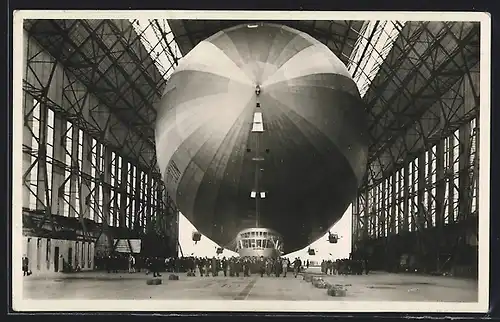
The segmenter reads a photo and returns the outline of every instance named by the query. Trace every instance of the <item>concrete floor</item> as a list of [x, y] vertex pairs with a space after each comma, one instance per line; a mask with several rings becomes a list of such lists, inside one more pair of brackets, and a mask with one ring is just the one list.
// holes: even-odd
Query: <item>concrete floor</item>
[[[328, 297], [325, 289], [317, 289], [310, 283], [303, 280], [301, 276], [295, 278], [290, 273], [286, 278], [266, 277], [261, 278], [255, 274], [250, 277], [188, 277], [184, 274], [179, 274], [179, 281], [168, 281], [168, 272], [162, 275], [162, 285], [154, 286], [146, 285], [146, 281], [152, 277], [141, 273], [129, 274], [125, 273], [84, 272], [69, 274], [61, 274], [53, 277], [31, 276], [23, 278], [24, 299], [106, 299], [110, 300], [125, 299], [152, 299], [231, 300], [284, 300], [291, 301], [324, 300], [406, 301], [477, 302], [478, 285], [476, 281], [449, 277], [423, 276], [408, 274], [393, 274], [376, 272], [361, 276], [322, 276], [330, 284], [343, 284], [347, 290], [347, 296], [343, 298]], [[309, 271], [316, 273], [316, 268]]]

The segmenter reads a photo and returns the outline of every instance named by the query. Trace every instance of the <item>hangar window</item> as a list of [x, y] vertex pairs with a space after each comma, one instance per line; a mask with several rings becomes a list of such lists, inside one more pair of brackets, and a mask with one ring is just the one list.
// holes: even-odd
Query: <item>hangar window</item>
[[[91, 181], [90, 186], [91, 191], [90, 200], [91, 203], [89, 209], [89, 219], [96, 220], [97, 215], [96, 212], [98, 199], [97, 194], [98, 185], [95, 181]], [[98, 165], [97, 152], [97, 141], [93, 138], [91, 138], [91, 148], [90, 155], [91, 153], [90, 162], [90, 174], [92, 178], [97, 178], [97, 172], [96, 170]]]
[[[33, 108], [31, 112], [32, 119], [31, 120], [31, 127], [29, 123], [25, 125], [29, 128], [32, 136], [31, 139], [31, 144], [30, 148], [32, 152], [31, 155], [31, 164], [35, 163], [37, 159], [38, 149], [39, 147], [38, 140], [40, 136], [40, 104], [37, 99], [33, 99]], [[36, 198], [38, 182], [38, 166], [36, 165], [30, 170], [29, 185], [29, 189], [31, 190], [29, 194], [28, 207], [31, 209], [37, 209], [37, 200]]]
[[[77, 132], [78, 136], [78, 143], [76, 153], [77, 151], [77, 162], [76, 164], [77, 168], [77, 172], [78, 170], [80, 174], [82, 170], [83, 154], [83, 141], [84, 135], [82, 130], [80, 129], [79, 128]], [[74, 206], [77, 214], [81, 214], [83, 209], [82, 210], [81, 199], [81, 192], [80, 188], [81, 184], [79, 181], [79, 175], [75, 181], [75, 206]]]
[[454, 133], [452, 137], [453, 141], [452, 161], [453, 177], [453, 183], [451, 186], [454, 188], [450, 191], [452, 194], [452, 209], [453, 215], [451, 221], [455, 223], [458, 219], [459, 209], [459, 193], [460, 195], [459, 186], [459, 170], [460, 148], [460, 143], [459, 128]]
[[47, 163], [46, 161], [47, 179], [47, 185], [48, 195], [51, 201], [52, 195], [52, 176], [53, 170], [52, 166], [53, 162], [54, 138], [54, 113], [49, 107], [47, 110], [47, 127], [46, 150], [46, 157]]
[[[73, 124], [70, 122], [66, 122], [66, 128], [64, 144], [66, 169], [65, 172], [65, 178], [69, 177], [71, 173], [72, 158], [73, 144]], [[72, 179], [71, 178], [66, 181], [64, 188], [63, 216], [68, 217], [70, 213], [70, 209], [69, 205], [71, 193], [71, 183]]]
[[429, 207], [431, 214], [431, 219], [430, 225], [435, 227], [436, 223], [436, 213], [437, 205], [435, 197], [436, 195], [437, 168], [437, 157], [436, 159], [437, 151], [437, 146], [435, 145], [431, 148], [430, 155], [430, 165], [429, 163], [430, 171], [430, 178], [429, 195], [430, 193], [429, 200]]
[[[477, 153], [478, 145], [478, 134], [479, 128], [478, 128], [476, 119], [475, 118], [471, 120], [470, 129], [471, 130], [470, 137], [471, 135], [470, 157], [469, 161], [472, 167], [473, 172], [477, 172], [478, 166], [477, 161], [478, 163], [478, 151]], [[473, 178], [472, 182], [471, 190], [472, 188], [471, 194], [472, 196], [470, 213], [474, 213], [477, 209], [478, 199], [478, 180]], [[475, 178], [479, 174], [475, 173]]]

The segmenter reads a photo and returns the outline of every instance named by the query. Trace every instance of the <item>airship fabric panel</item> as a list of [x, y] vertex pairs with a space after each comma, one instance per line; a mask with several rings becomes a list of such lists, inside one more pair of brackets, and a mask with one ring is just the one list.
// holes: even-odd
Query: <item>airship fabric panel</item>
[[[304, 33], [281, 25], [260, 24], [254, 29], [244, 24], [222, 31], [200, 43], [183, 58], [167, 83], [164, 94], [158, 108], [156, 131], [157, 158], [168, 192], [184, 215], [196, 226], [199, 231], [224, 247], [230, 244], [240, 230], [251, 226], [256, 216], [256, 201], [249, 196], [254, 190], [266, 191], [266, 198], [260, 201], [260, 225], [277, 231], [283, 236], [288, 253], [301, 248], [313, 241], [309, 239], [311, 231], [325, 232], [339, 220], [355, 196], [366, 169], [367, 149], [367, 135], [365, 110], [356, 86], [344, 65], [326, 46]], [[264, 132], [258, 134], [251, 132], [256, 110], [261, 113]], [[255, 157], [258, 150], [262, 159], [256, 167]], [[259, 186], [255, 187], [257, 175], [259, 179]]]

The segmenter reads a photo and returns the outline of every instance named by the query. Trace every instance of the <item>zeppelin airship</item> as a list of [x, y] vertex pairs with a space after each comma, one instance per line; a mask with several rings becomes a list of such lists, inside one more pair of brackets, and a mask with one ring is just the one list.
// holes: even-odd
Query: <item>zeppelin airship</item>
[[246, 254], [265, 254], [268, 249], [279, 249], [279, 253], [289, 253], [304, 247], [326, 233], [341, 217], [354, 198], [366, 169], [367, 155], [367, 116], [359, 92], [346, 67], [330, 49], [309, 35], [286, 26], [267, 23], [239, 25], [219, 32], [198, 44], [180, 62], [168, 81], [162, 98], [157, 108], [156, 139], [157, 158], [168, 193], [181, 211], [201, 233], [222, 246]]

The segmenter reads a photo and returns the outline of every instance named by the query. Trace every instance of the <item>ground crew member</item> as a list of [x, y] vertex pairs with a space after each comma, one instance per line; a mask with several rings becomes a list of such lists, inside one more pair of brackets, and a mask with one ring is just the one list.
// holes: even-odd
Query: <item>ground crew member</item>
[[282, 277], [286, 277], [288, 268], [288, 265], [289, 263], [287, 258], [284, 258], [282, 261], [282, 269], [284, 276]]
[[226, 278], [227, 275], [227, 268], [228, 264], [226, 259], [227, 258], [223, 257], [222, 262], [222, 267], [223, 273]]
[[272, 263], [272, 259], [268, 258], [266, 262], [266, 272], [267, 276], [271, 276], [270, 275], [272, 271], [272, 268], [273, 264]]
[[235, 264], [235, 271], [236, 277], [239, 277], [240, 274], [242, 269], [242, 264], [240, 260], [241, 259], [236, 259]]
[[244, 277], [248, 277], [250, 276], [249, 273], [249, 262], [245, 260], [243, 262], [243, 269]]
[[218, 275], [217, 259], [214, 257], [213, 257], [211, 262], [212, 276], [214, 277]]
[[266, 262], [263, 256], [261, 256], [259, 263], [259, 268], [260, 276], [263, 277], [264, 273], [266, 270]]
[[233, 258], [232, 257], [229, 261], [229, 275], [230, 277], [234, 277], [235, 273], [235, 259]]
[[210, 276], [209, 275], [210, 269], [210, 261], [207, 256], [205, 259], [205, 265], [204, 272], [206, 277]]
[[197, 265], [198, 263], [198, 267], [200, 274], [200, 276], [203, 277], [203, 272], [204, 260], [203, 258], [199, 258], [198, 262]]
[[29, 276], [29, 260], [27, 256], [25, 254], [22, 258], [22, 264], [23, 276]]
[[281, 268], [281, 263], [279, 258], [275, 260], [274, 263], [273, 267], [274, 273], [276, 277], [279, 277], [281, 272], [280, 271], [282, 267]]
[[298, 274], [301, 264], [301, 262], [299, 258], [296, 258], [294, 262], [294, 277], [296, 278]]
[[135, 271], [135, 259], [133, 255], [131, 254], [130, 253], [129, 260], [129, 273], [134, 273]]

